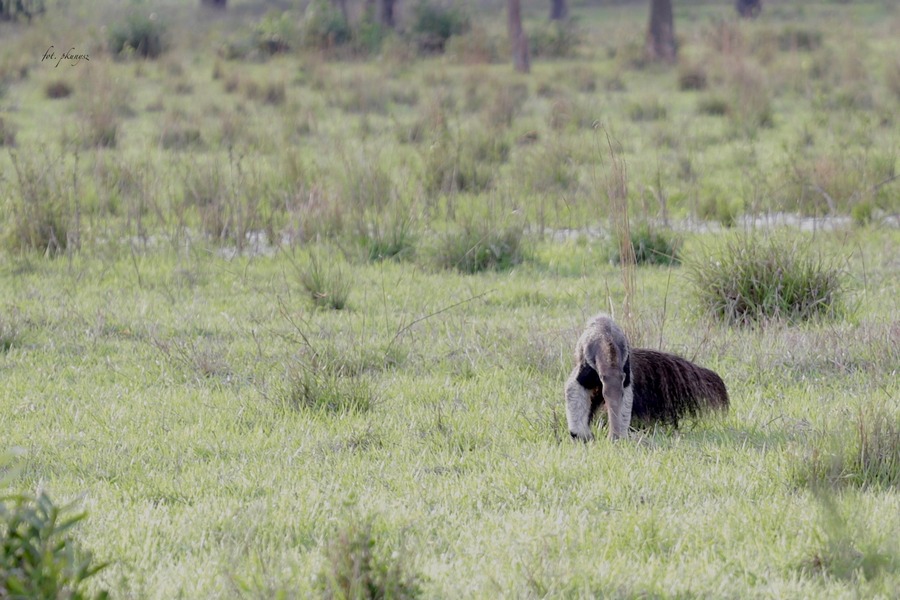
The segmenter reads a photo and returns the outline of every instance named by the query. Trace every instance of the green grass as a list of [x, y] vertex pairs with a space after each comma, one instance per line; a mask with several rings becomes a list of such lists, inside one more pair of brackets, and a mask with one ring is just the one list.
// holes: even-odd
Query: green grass
[[[86, 592], [145, 598], [317, 597], [358, 591], [437, 598], [610, 597], [891, 597], [900, 586], [896, 465], [898, 332], [897, 149], [897, 9], [882, 2], [771, 3], [753, 23], [734, 20], [732, 3], [675, 2], [682, 69], [649, 65], [641, 53], [647, 5], [574, 6], [577, 36], [570, 47], [543, 26], [546, 4], [525, 3], [526, 31], [539, 33], [542, 54], [527, 77], [505, 65], [505, 27], [499, 6], [474, 14], [469, 32], [448, 40], [446, 55], [418, 55], [419, 39], [398, 35], [353, 37], [345, 55], [318, 34], [342, 30], [329, 12], [319, 21], [240, 0], [212, 20], [194, 4], [160, 0], [157, 6], [164, 31], [164, 51], [157, 61], [110, 55], [104, 34], [128, 23], [132, 7], [70, 1], [29, 26], [3, 24], [0, 58], [0, 413], [2, 444], [27, 451], [2, 492], [44, 489], [63, 506], [76, 499], [89, 516], [75, 530], [79, 544], [108, 566], [86, 581]], [[732, 398], [732, 411], [722, 419], [651, 431], [631, 444], [571, 444], [561, 394], [575, 340], [589, 315], [607, 309], [623, 319], [623, 272], [608, 261], [609, 181], [626, 191], [631, 222], [671, 223], [685, 265], [719, 254], [736, 234], [704, 231], [706, 218], [740, 230], [750, 218], [782, 222], [787, 214], [847, 217], [849, 225], [817, 220], [815, 232], [783, 235], [828, 265], [839, 265], [846, 309], [810, 321], [766, 320], [760, 327], [733, 327], [703, 312], [686, 269], [637, 267], [627, 279], [633, 313], [626, 324], [635, 344], [676, 352], [721, 373]], [[57, 68], [39, 61], [47, 46], [73, 38], [92, 59]]]

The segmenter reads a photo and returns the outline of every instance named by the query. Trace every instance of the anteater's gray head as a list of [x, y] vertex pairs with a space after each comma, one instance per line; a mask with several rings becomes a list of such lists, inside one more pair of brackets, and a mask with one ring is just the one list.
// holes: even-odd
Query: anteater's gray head
[[629, 347], [625, 334], [607, 314], [599, 314], [589, 322], [576, 347], [576, 360], [581, 364], [588, 365], [596, 371], [602, 386], [602, 394], [609, 418], [609, 438], [614, 439], [626, 437], [630, 423], [633, 394], [630, 386]]

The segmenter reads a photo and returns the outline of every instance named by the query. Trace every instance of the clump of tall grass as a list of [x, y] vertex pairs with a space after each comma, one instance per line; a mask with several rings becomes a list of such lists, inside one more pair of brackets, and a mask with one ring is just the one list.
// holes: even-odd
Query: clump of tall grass
[[352, 289], [352, 280], [345, 265], [340, 260], [336, 260], [336, 253], [332, 251], [331, 256], [323, 256], [323, 252], [313, 251], [309, 254], [307, 265], [302, 266], [296, 265], [300, 282], [303, 287], [317, 307], [339, 310], [346, 308], [350, 293]]
[[485, 111], [485, 120], [488, 125], [495, 128], [509, 127], [521, 110], [529, 95], [528, 85], [521, 83], [514, 83], [499, 86], [496, 90], [493, 101], [489, 103]]
[[[489, 189], [493, 183], [495, 172], [494, 165], [484, 158], [502, 156], [495, 152], [492, 144], [480, 145], [480, 149], [475, 146], [477, 139], [455, 134], [445, 131], [438, 134], [438, 139], [427, 148], [423, 149], [423, 183], [426, 194], [433, 195], [441, 193], [478, 192]], [[486, 150], [488, 156], [482, 155], [482, 160], [476, 156]]]
[[629, 118], [633, 121], [639, 122], [646, 121], [653, 121], [665, 119], [668, 115], [668, 111], [665, 105], [661, 103], [658, 98], [652, 97], [639, 102], [634, 102], [629, 106], [627, 110]]
[[5, 147], [12, 147], [16, 146], [17, 129], [11, 122], [0, 117], [0, 146]]
[[10, 154], [12, 160], [15, 183], [3, 239], [5, 247], [12, 252], [31, 251], [40, 251], [52, 256], [77, 246], [80, 229], [76, 198], [78, 191], [73, 185], [75, 176], [74, 167], [70, 173], [67, 160], [58, 160], [46, 154], [42, 156], [20, 156], [14, 152]]
[[678, 75], [678, 88], [684, 91], [691, 90], [702, 90], [706, 89], [708, 81], [708, 76], [706, 70], [702, 64], [697, 62], [693, 63], [683, 63], [679, 66]]
[[757, 235], [743, 234], [731, 238], [720, 253], [691, 261], [689, 268], [689, 276], [701, 306], [711, 315], [729, 324], [749, 324], [774, 319], [783, 319], [796, 322], [822, 317], [831, 317], [843, 311], [844, 282], [841, 271], [820, 256], [815, 256], [802, 240], [776, 236], [761, 237]]
[[326, 562], [315, 583], [325, 599], [338, 599], [388, 598], [402, 600], [420, 597], [422, 593], [420, 577], [408, 571], [401, 554], [397, 551], [389, 552], [377, 538], [370, 520], [362, 521], [357, 519], [347, 523], [333, 535], [326, 549]]
[[525, 231], [522, 225], [515, 224], [499, 227], [485, 220], [479, 221], [469, 220], [460, 226], [437, 236], [435, 245], [432, 249], [432, 259], [435, 265], [441, 268], [452, 269], [471, 274], [491, 270], [503, 270], [521, 263], [525, 257]]
[[883, 409], [859, 409], [855, 419], [842, 430], [830, 435], [821, 437], [804, 456], [797, 461], [793, 470], [793, 479], [798, 485], [815, 489], [823, 488], [832, 490], [847, 487], [865, 489], [874, 488], [879, 489], [900, 488], [900, 417]]
[[328, 369], [306, 364], [297, 363], [290, 366], [285, 376], [280, 390], [276, 399], [286, 408], [299, 411], [308, 411], [319, 414], [356, 414], [368, 412], [374, 404], [375, 394], [368, 379], [354, 376], [348, 376]]
[[22, 320], [17, 311], [12, 311], [7, 314], [0, 313], [0, 352], [7, 352], [14, 346], [20, 343], [23, 333], [23, 325]]
[[[635, 263], [640, 264], [663, 265], [676, 265], [681, 263], [680, 253], [683, 241], [670, 231], [653, 227], [646, 223], [642, 223], [638, 227], [630, 229], [628, 242], [633, 250]], [[610, 240], [609, 251], [610, 262], [617, 265], [621, 263], [621, 254], [622, 242], [617, 235]]]

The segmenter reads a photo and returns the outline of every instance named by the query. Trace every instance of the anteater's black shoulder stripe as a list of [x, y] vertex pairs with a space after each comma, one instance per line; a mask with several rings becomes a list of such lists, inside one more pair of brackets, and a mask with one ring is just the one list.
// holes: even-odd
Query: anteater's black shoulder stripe
[[630, 354], [625, 362], [624, 369], [623, 367], [624, 372], [624, 376], [623, 387], [628, 388], [631, 383], [631, 375]]
[[594, 368], [587, 364], [582, 364], [576, 379], [580, 385], [589, 390], [593, 390], [602, 387], [600, 377]]

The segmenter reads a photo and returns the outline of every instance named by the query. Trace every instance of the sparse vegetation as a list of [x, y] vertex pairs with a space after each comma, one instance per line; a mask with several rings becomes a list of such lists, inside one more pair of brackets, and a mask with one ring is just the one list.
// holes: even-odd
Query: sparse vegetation
[[[898, 72], [900, 5], [882, 0], [766, 2], [758, 20], [738, 20], [732, 1], [675, 0], [678, 66], [646, 59], [647, 2], [569, 3], [570, 21], [549, 24], [547, 3], [528, 0], [521, 6], [532, 54], [530, 75], [512, 70], [504, 5], [489, 1], [416, 3], [234, 0], [210, 11], [199, 2], [54, 1], [39, 18], [0, 23], [0, 250], [0, 429], [4, 443], [30, 449], [13, 484], [81, 500], [92, 516], [68, 531], [111, 563], [79, 587], [128, 599], [341, 597], [892, 598], [900, 586], [896, 468], [898, 325]], [[732, 399], [728, 415], [689, 428], [648, 430], [629, 443], [571, 445], [561, 393], [576, 336], [590, 313], [613, 312], [639, 346], [676, 352], [721, 374]], [[609, 239], [631, 227], [630, 236], [615, 248], [650, 261], [679, 256], [685, 267], [610, 264]], [[86, 57], [75, 61], [40, 60], [50, 43]]]
[[326, 566], [318, 578], [318, 585], [324, 598], [330, 599], [349, 598], [386, 598], [405, 600], [420, 597], [421, 593], [418, 578], [408, 573], [399, 553], [395, 551], [389, 556], [376, 539], [371, 522], [355, 520], [342, 527], [334, 536], [328, 545]]

